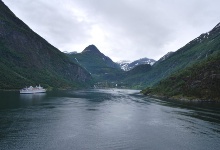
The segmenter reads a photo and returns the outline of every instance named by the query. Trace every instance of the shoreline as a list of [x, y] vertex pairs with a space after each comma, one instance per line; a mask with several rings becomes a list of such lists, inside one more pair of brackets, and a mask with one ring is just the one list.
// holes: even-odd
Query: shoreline
[[0, 91], [20, 91], [20, 89], [0, 89]]
[[143, 95], [148, 96], [152, 98], [156, 98], [169, 101], [174, 101], [189, 102], [204, 102], [211, 103], [209, 102], [214, 103], [220, 103], [220, 100], [205, 99], [194, 98], [190, 99], [192, 98], [182, 97], [177, 98], [175, 97], [171, 97], [165, 96], [154, 94], [150, 94], [146, 95], [142, 93]]

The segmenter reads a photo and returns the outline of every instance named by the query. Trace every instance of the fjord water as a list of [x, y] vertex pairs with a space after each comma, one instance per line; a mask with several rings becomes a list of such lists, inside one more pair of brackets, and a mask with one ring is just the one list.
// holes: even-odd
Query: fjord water
[[110, 150], [127, 149], [135, 150], [144, 149], [182, 150], [191, 149], [196, 150], [219, 149], [220, 145], [220, 104], [216, 103], [192, 103], [171, 101], [167, 101], [146, 97], [140, 94], [139, 91], [118, 89], [105, 89], [101, 90], [95, 89], [94, 90], [76, 91], [60, 91], [50, 92], [43, 94], [21, 95], [17, 92], [0, 92], [0, 149], [5, 150], [13, 150], [22, 149], [26, 150], [33, 149], [58, 150], [65, 149], [65, 150], [72, 149]]

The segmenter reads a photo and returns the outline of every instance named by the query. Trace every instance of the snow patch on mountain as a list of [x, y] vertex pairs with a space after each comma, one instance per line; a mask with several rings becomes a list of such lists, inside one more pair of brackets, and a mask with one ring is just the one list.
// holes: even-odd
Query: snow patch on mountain
[[123, 60], [116, 63], [120, 65], [118, 66], [120, 66], [122, 70], [127, 71], [128, 71], [139, 65], [144, 64], [148, 64], [153, 65], [156, 61], [152, 59], [146, 58], [141, 58], [141, 59], [133, 61], [133, 62], [127, 60]]
[[122, 70], [127, 71], [128, 71], [128, 65], [132, 62], [128, 60], [122, 60], [117, 62], [116, 62], [120, 67]]
[[77, 51], [70, 52], [66, 51], [63, 51], [63, 53], [71, 55], [72, 54], [77, 54]]

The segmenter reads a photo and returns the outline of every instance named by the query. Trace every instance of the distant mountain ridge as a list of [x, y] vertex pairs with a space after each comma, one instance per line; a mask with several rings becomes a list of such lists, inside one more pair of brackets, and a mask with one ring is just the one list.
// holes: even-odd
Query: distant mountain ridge
[[90, 45], [84, 49], [81, 53], [73, 54], [67, 54], [68, 57], [73, 61], [83, 67], [90, 72], [93, 77], [97, 80], [107, 80], [108, 76], [111, 74], [115, 74], [116, 72], [120, 72], [120, 68], [119, 65], [114, 62], [107, 56], [106, 56], [98, 50], [98, 48], [94, 45]]
[[[33, 31], [10, 11], [4, 3], [0, 0], [0, 74], [0, 89], [16, 89], [21, 88], [27, 85], [33, 85], [40, 84], [45, 87], [70, 88], [87, 87], [94, 83], [93, 80], [101, 85], [106, 85], [111, 82], [114, 87], [118, 82], [125, 88], [133, 88], [140, 89], [148, 87], [152, 87], [166, 95], [167, 91], [168, 96], [173, 95], [202, 96], [201, 92], [206, 93], [204, 98], [213, 98], [217, 99], [220, 95], [218, 94], [220, 79], [219, 65], [220, 39], [220, 22], [211, 31], [202, 34], [175, 52], [169, 52], [156, 62], [152, 59], [144, 58], [133, 62], [123, 61], [116, 63], [99, 51], [95, 45], [90, 45], [84, 49], [81, 53], [74, 52], [70, 53], [61, 52]], [[145, 92], [151, 92], [152, 88], [148, 88]]]
[[135, 88], [139, 88], [150, 87], [157, 84], [163, 79], [169, 76], [174, 73], [178, 72], [199, 62], [202, 61], [210, 56], [214, 55], [218, 52], [220, 51], [220, 23], [219, 23], [210, 31], [206, 33], [202, 34], [198, 37], [191, 41], [187, 44], [175, 52], [166, 54], [166, 55], [153, 65], [151, 70], [145, 73], [141, 74], [139, 73], [135, 75], [132, 75], [132, 81], [126, 79], [130, 78], [131, 80], [131, 76], [125, 77], [122, 81], [122, 82], [126, 82], [128, 86], [132, 86], [135, 85]]
[[127, 71], [131, 70], [137, 66], [140, 65], [144, 64], [148, 64], [153, 65], [156, 61], [154, 59], [150, 59], [145, 57], [146, 58], [142, 58], [134, 61], [133, 62], [124, 60], [122, 61], [117, 62], [118, 65], [119, 63], [119, 67], [120, 66], [122, 70]]
[[103, 64], [101, 65], [106, 65], [107, 67], [118, 68], [120, 67], [107, 56], [100, 52], [98, 49], [95, 45], [90, 45], [86, 47], [81, 53], [83, 55], [90, 55], [94, 57], [94, 56], [98, 58], [101, 58], [103, 60]]
[[79, 64], [88, 70], [92, 73], [96, 73], [93, 69], [97, 70], [100, 67], [106, 67], [115, 68], [119, 68], [119, 66], [114, 62], [107, 56], [106, 56], [98, 50], [98, 48], [94, 45], [89, 45], [80, 53], [67, 53], [68, 55], [74, 62]]
[[[216, 101], [220, 100], [220, 65], [220, 23], [218, 23], [212, 30], [206, 33], [202, 34], [187, 44], [176, 52], [173, 53], [170, 57], [166, 59], [163, 63], [168, 63], [176, 61], [173, 66], [173, 68], [175, 67], [177, 71], [172, 71], [172, 73], [166, 76], [161, 80], [160, 80], [159, 84], [156, 84], [152, 87], [148, 87], [141, 92], [146, 95], [156, 95], [162, 97], [174, 99], [195, 100]], [[160, 66], [161, 62], [155, 65], [156, 67]], [[184, 60], [188, 60], [190, 61], [181, 62]], [[175, 66], [178, 64], [180, 66]]]
[[63, 53], [68, 54], [77, 54], [77, 51], [70, 52], [66, 51], [63, 51]]
[[128, 65], [132, 62], [128, 60], [122, 60], [117, 62], [116, 62], [120, 67], [121, 69], [125, 71], [129, 71]]
[[92, 45], [87, 46], [82, 52], [83, 53], [93, 53], [94, 55], [94, 53], [107, 57], [102, 53], [100, 52], [96, 46], [92, 44]]
[[71, 88], [82, 87], [88, 85], [92, 79], [89, 73], [84, 69], [70, 60], [66, 55], [50, 44], [48, 42], [33, 31], [22, 21], [16, 17], [4, 3], [0, 1], [0, 63], [0, 89], [16, 89], [21, 88], [27, 85], [33, 85], [40, 84], [45, 87], [66, 88]]

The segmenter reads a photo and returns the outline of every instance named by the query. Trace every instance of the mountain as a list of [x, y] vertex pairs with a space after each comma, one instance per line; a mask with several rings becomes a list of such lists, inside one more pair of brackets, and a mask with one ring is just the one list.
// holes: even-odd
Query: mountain
[[187, 44], [175, 52], [171, 53], [169, 56], [164, 59], [162, 59], [153, 65], [151, 70], [141, 77], [136, 77], [142, 79], [141, 83], [137, 82], [135, 83], [137, 87], [141, 88], [146, 87], [150, 87], [156, 84], [157, 84], [163, 79], [174, 73], [178, 72], [187, 67], [189, 67], [196, 63], [198, 63], [203, 60], [209, 57], [210, 56], [215, 55], [220, 49], [220, 23], [219, 23], [210, 31], [206, 33], [202, 34], [198, 37], [191, 41]]
[[175, 73], [163, 80], [157, 85], [151, 88], [148, 88], [142, 91], [145, 95], [159, 95], [159, 96], [171, 98], [176, 99], [188, 99], [213, 100], [220, 100], [220, 92], [219, 94], [220, 88], [220, 51], [215, 54], [207, 57], [207, 58], [202, 61], [184, 69], [179, 72]]
[[120, 67], [122, 70], [127, 71], [128, 71], [128, 65], [132, 62], [128, 60], [122, 60], [117, 62], [116, 62]]
[[165, 60], [171, 56], [173, 56], [171, 55], [175, 53], [173, 52], [169, 52], [166, 54], [157, 61], [153, 64], [155, 64], [159, 63]]
[[68, 54], [77, 54], [77, 51], [70, 52], [66, 51], [63, 51], [63, 53]]
[[139, 73], [145, 73], [151, 70], [152, 68], [153, 67], [149, 64], [140, 64], [142, 65], [138, 65], [134, 68], [126, 72], [127, 75], [137, 75]]
[[75, 63], [69, 59], [66, 55], [50, 44], [45, 40], [33, 31], [23, 22], [13, 14], [7, 6], [1, 1], [0, 2], [0, 64], [0, 89], [16, 89], [24, 87], [24, 86], [40, 84], [45, 87], [67, 88], [80, 87], [84, 86], [89, 85], [92, 79], [90, 75], [86, 70]]
[[120, 65], [118, 66], [120, 66], [122, 70], [127, 71], [128, 71], [134, 68], [139, 65], [144, 64], [148, 64], [153, 65], [156, 61], [152, 59], [146, 58], [141, 58], [141, 59], [133, 61], [134, 62], [126, 61], [120, 61], [116, 63]]
[[93, 77], [98, 80], [107, 80], [112, 77], [109, 76], [111, 75], [116, 76], [113, 74], [120, 72], [122, 72], [119, 66], [119, 65], [114, 62], [107, 56], [100, 52], [95, 45], [90, 45], [84, 49], [81, 53], [73, 54], [67, 54], [68, 57], [73, 61], [83, 67], [89, 72], [90, 72]]
[[147, 73], [151, 71], [152, 67], [150, 64], [141, 64], [130, 70], [125, 72], [121, 75], [120, 81], [125, 84], [127, 88], [130, 88], [139, 89], [140, 85], [144, 84], [142, 79]]

